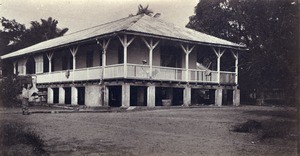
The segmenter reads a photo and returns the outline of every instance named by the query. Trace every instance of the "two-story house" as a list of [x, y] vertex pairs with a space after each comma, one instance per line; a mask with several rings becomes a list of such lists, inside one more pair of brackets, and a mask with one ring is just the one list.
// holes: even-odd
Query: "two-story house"
[[[209, 96], [218, 106], [222, 105], [222, 97], [230, 95], [234, 105], [239, 105], [240, 92], [238, 88], [238, 50], [246, 50], [245, 46], [234, 43], [186, 28], [182, 28], [157, 18], [144, 15], [138, 15], [120, 19], [115, 21], [100, 25], [36, 44], [0, 57], [4, 60], [11, 63], [15, 74], [22, 75], [32, 75], [36, 77], [37, 89], [47, 92], [47, 102], [77, 105], [96, 106], [147, 106], [151, 107], [169, 104], [174, 105], [190, 105], [202, 91], [208, 91]], [[222, 62], [222, 56], [231, 58], [231, 62]], [[227, 64], [228, 68], [223, 68], [223, 64]]]

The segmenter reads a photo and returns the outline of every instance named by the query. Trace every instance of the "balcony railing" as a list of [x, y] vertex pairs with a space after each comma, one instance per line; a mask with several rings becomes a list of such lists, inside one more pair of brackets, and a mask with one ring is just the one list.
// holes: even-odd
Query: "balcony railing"
[[[45, 73], [37, 74], [37, 83], [49, 83], [66, 82], [81, 81], [94, 80], [98, 80], [102, 78], [102, 74], [104, 73], [103, 77], [104, 79], [117, 78], [125, 78], [124, 71], [124, 64], [117, 64], [115, 65], [109, 65], [104, 67], [104, 72], [102, 72], [103, 68], [100, 66], [88, 68], [83, 68], [74, 70], [69, 70], [57, 71], [49, 73]], [[176, 68], [157, 66], [152, 66], [152, 75], [150, 78], [150, 67], [147, 65], [127, 64], [127, 78], [140, 79], [144, 79], [148, 80], [151, 79], [156, 80], [179, 81], [186, 81], [186, 69], [180, 68]], [[190, 69], [188, 72], [189, 82], [197, 82], [214, 83], [218, 83], [218, 72], [209, 70], [203, 70]], [[226, 72], [220, 71], [220, 83], [225, 84], [231, 84], [235, 83], [235, 79], [236, 77], [235, 72]]]
[[237, 81], [235, 80], [236, 78], [236, 73], [234, 72], [228, 72], [222, 71], [220, 74], [220, 83], [221, 83], [225, 84], [224, 83], [229, 84], [233, 84]]

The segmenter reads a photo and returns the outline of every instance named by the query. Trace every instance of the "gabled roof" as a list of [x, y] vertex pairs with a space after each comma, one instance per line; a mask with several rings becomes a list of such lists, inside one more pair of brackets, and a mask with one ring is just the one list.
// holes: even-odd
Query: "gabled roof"
[[31, 53], [44, 51], [55, 48], [86, 40], [96, 38], [107, 35], [115, 33], [121, 32], [135, 33], [143, 35], [150, 35], [156, 37], [160, 37], [192, 42], [200, 44], [206, 44], [223, 47], [234, 48], [240, 48], [244, 49], [246, 47], [244, 45], [240, 45], [229, 41], [212, 36], [190, 29], [186, 28], [182, 28], [170, 23], [164, 21], [158, 18], [151, 17], [146, 15], [138, 15], [124, 18], [111, 22], [100, 25], [86, 29], [73, 33], [60, 37], [45, 41], [39, 43], [23, 49], [1, 56], [2, 59], [18, 56]]

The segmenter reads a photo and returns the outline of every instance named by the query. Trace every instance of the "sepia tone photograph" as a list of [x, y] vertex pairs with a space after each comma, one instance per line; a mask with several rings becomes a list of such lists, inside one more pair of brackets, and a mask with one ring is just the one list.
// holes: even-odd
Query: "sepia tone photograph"
[[66, 155], [109, 156], [196, 156], [217, 155], [300, 156], [299, 143], [300, 134], [299, 93], [299, 34], [299, 0], [71, 0], [0, 0], [0, 156], [62, 156]]

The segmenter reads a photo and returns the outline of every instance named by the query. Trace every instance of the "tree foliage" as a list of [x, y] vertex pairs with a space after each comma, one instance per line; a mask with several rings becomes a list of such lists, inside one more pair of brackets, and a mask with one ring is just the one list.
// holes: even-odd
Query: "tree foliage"
[[65, 28], [61, 29], [57, 27], [58, 21], [50, 17], [47, 19], [41, 19], [41, 22], [36, 21], [32, 21], [31, 23], [31, 27], [30, 28], [26, 28], [24, 24], [19, 23], [14, 20], [10, 20], [3, 17], [0, 19], [3, 29], [4, 30], [0, 30], [0, 55], [6, 54], [16, 50], [30, 46], [40, 42], [61, 36], [63, 36], [68, 30], [68, 28]]
[[249, 89], [277, 88], [284, 89], [296, 90], [297, 86], [298, 75], [297, 70], [298, 66], [297, 53], [297, 48], [299, 29], [298, 30], [299, 25], [298, 21], [299, 17], [298, 9], [299, 5], [295, 0], [276, 0], [272, 1], [250, 0], [201, 0], [195, 8], [195, 15], [191, 16], [187, 27], [199, 31], [238, 43], [246, 44], [250, 51], [241, 52], [240, 67], [240, 86]]
[[137, 15], [143, 14], [147, 15], [152, 16], [152, 14], [155, 13], [151, 10], [147, 8], [149, 8], [149, 5], [148, 5], [145, 7], [144, 8], [141, 4], [138, 6], [138, 10], [136, 14]]

